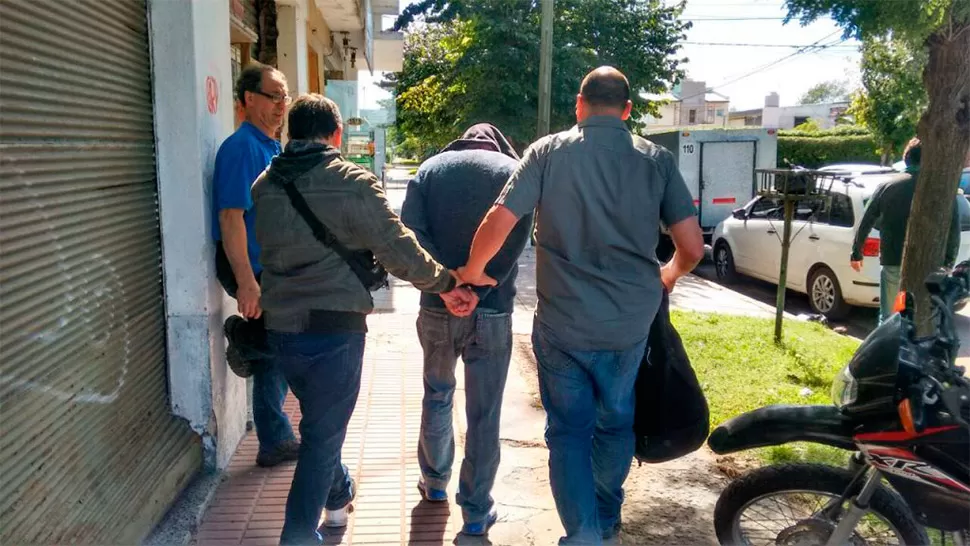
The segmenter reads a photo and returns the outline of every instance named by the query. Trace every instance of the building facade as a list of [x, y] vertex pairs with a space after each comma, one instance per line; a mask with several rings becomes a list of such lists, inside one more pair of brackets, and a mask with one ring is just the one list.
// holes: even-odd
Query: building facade
[[849, 106], [849, 102], [798, 105], [781, 107], [779, 95], [774, 92], [765, 97], [765, 107], [756, 109], [729, 112], [729, 127], [750, 127], [757, 126], [778, 129], [791, 129], [809, 121], [813, 121], [822, 129], [829, 129], [834, 127], [838, 124], [838, 120], [846, 114]]
[[642, 99], [661, 103], [658, 116], [646, 116], [641, 120], [649, 131], [680, 127], [695, 126], [702, 128], [713, 128], [727, 126], [730, 98], [707, 88], [706, 82], [700, 81], [686, 80], [675, 85], [670, 93], [661, 95], [641, 94]]
[[4, 0], [0, 5], [0, 259], [0, 395], [4, 422], [0, 455], [0, 543], [132, 544], [142, 540], [197, 473], [225, 468], [247, 429], [246, 383], [226, 368], [222, 321], [236, 310], [215, 279], [210, 227], [211, 177], [216, 150], [240, 121], [233, 97], [234, 76], [247, 62], [275, 49], [275, 64], [286, 74], [292, 94], [326, 90], [328, 81], [355, 80], [359, 70], [400, 70], [402, 37], [384, 30], [380, 21], [397, 12], [397, 3], [374, 0], [106, 0], [95, 2]]

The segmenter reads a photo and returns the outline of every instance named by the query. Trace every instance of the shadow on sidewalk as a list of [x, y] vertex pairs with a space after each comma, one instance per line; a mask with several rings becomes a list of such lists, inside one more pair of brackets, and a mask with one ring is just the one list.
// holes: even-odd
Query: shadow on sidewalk
[[410, 528], [408, 544], [444, 543], [445, 535], [448, 531], [449, 527], [448, 523], [451, 512], [449, 502], [434, 503], [422, 500], [410, 512]]

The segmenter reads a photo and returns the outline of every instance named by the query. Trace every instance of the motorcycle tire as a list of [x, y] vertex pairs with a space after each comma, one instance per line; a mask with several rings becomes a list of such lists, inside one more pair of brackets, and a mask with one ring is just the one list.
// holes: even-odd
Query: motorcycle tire
[[[756, 500], [769, 494], [787, 491], [812, 491], [839, 496], [850, 486], [855, 474], [844, 469], [817, 464], [786, 464], [765, 467], [751, 472], [732, 482], [722, 493], [717, 501], [714, 513], [714, 524], [717, 538], [721, 545], [744, 545], [735, 527], [740, 511]], [[905, 545], [922, 545], [930, 543], [925, 530], [915, 519], [908, 505], [896, 494], [881, 486], [870, 499], [869, 510], [879, 515], [892, 525]]]

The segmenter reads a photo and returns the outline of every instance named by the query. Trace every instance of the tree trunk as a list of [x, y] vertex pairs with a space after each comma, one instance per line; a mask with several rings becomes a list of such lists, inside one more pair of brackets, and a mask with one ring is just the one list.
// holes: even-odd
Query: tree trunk
[[918, 133], [922, 142], [921, 168], [909, 219], [902, 264], [901, 289], [911, 292], [915, 296], [918, 333], [922, 335], [933, 333], [932, 310], [924, 283], [927, 276], [943, 264], [946, 242], [963, 161], [970, 146], [970, 30], [970, 23], [965, 21], [960, 24], [944, 27], [928, 39], [929, 58], [923, 77], [929, 99], [929, 106], [919, 122]]

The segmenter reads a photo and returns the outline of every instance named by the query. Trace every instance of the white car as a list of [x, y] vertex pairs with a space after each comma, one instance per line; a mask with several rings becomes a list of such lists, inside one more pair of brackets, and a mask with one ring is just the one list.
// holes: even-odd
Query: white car
[[[856, 272], [849, 266], [852, 243], [866, 205], [877, 186], [895, 175], [888, 173], [856, 176], [849, 182], [835, 182], [831, 191], [831, 200], [825, 200], [821, 206], [798, 205], [793, 223], [787, 278], [788, 288], [808, 295], [810, 304], [814, 311], [834, 319], [845, 316], [852, 306], [878, 307], [880, 294], [879, 234], [876, 230], [871, 231], [864, 247], [864, 264], [861, 272]], [[738, 273], [777, 284], [781, 260], [781, 240], [784, 224], [782, 203], [776, 197], [757, 197], [716, 227], [713, 237], [713, 256], [718, 279], [727, 284], [735, 281]], [[959, 261], [970, 259], [970, 202], [960, 199], [962, 237]]]

